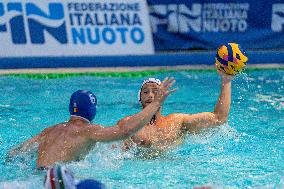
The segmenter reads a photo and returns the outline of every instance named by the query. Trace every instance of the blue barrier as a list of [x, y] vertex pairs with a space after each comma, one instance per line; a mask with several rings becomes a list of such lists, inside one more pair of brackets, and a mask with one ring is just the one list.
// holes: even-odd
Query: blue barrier
[[[32, 68], [62, 68], [95, 67], [119, 67], [127, 66], [131, 67], [140, 66], [166, 66], [189, 65], [213, 65], [215, 61], [215, 52], [211, 51], [206, 52], [199, 52], [179, 53], [161, 54], [141, 56], [111, 56], [89, 57], [51, 57], [29, 58], [0, 58], [0, 69], [9, 69]], [[284, 51], [248, 51], [247, 54], [249, 58], [248, 65], [262, 64], [269, 64], [276, 63], [284, 65]]]
[[228, 42], [234, 42], [239, 44], [245, 49], [275, 49], [284, 48], [284, 2], [277, 0], [262, 0], [258, 1], [254, 0], [232, 0], [228, 1], [220, 0], [181, 0], [177, 1], [169, 0], [147, 0], [149, 5], [150, 15], [150, 19], [152, 27], [155, 50], [161, 51], [166, 50], [195, 49], [205, 49], [210, 50], [218, 48], [219, 46]]

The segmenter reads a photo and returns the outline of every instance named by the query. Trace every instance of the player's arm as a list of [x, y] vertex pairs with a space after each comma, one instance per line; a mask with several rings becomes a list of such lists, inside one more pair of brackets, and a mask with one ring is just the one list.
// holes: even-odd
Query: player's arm
[[220, 125], [226, 122], [227, 122], [230, 108], [231, 100], [231, 81], [232, 77], [231, 76], [221, 75], [222, 81], [221, 87], [221, 91], [217, 102], [215, 108], [213, 112], [206, 112], [190, 115], [186, 114], [182, 114], [180, 115], [180, 119], [182, 119], [183, 125], [182, 123], [183, 128], [192, 132], [196, 132], [204, 128], [209, 127]]
[[129, 117], [127, 117], [119, 121], [115, 126], [109, 127], [91, 127], [89, 128], [93, 131], [89, 132], [88, 133], [88, 137], [92, 138], [93, 140], [100, 141], [111, 141], [115, 140], [124, 139], [131, 136], [144, 126], [149, 123], [152, 118], [156, 113], [159, 109], [166, 98], [167, 96], [176, 91], [176, 89], [170, 90], [169, 89], [175, 82], [174, 78], [168, 79], [166, 78], [162, 83], [160, 87], [160, 89], [154, 101], [142, 110], [141, 112]]
[[[92, 126], [90, 126], [90, 132], [88, 133], [88, 137], [94, 140], [99, 141], [110, 141], [121, 140], [129, 137], [136, 133], [136, 132], [149, 122], [152, 117], [151, 112], [147, 112], [147, 113], [143, 112], [139, 113], [121, 120], [115, 125], [110, 127]], [[151, 105], [153, 113], [158, 110], [157, 106], [159, 106], [158, 104], [153, 102], [149, 106]]]
[[39, 142], [40, 138], [40, 135], [37, 135], [33, 137], [24, 142], [17, 146], [12, 148], [7, 154], [6, 161], [9, 161], [13, 159], [13, 157], [14, 157], [18, 154], [22, 152], [25, 152], [33, 150], [36, 146], [36, 143]]
[[37, 148], [38, 145], [42, 140], [46, 133], [50, 131], [50, 130], [54, 128], [55, 127], [49, 127], [47, 128], [46, 128], [39, 134], [14, 147], [7, 153], [6, 161], [9, 161], [18, 154], [22, 152], [25, 152], [32, 151]]

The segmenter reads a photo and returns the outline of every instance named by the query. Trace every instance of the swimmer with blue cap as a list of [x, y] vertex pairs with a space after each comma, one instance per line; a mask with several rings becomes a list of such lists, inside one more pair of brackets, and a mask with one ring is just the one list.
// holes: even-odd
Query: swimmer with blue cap
[[53, 165], [57, 162], [68, 162], [82, 159], [95, 146], [96, 142], [106, 142], [124, 139], [131, 136], [149, 122], [153, 116], [157, 112], [167, 96], [174, 92], [176, 90], [168, 90], [174, 83], [174, 79], [171, 80], [166, 80], [160, 88], [160, 92], [155, 100], [140, 112], [132, 116], [131, 118], [120, 121], [115, 125], [110, 127], [104, 127], [100, 125], [91, 123], [96, 114], [97, 98], [91, 91], [79, 90], [73, 93], [70, 99], [69, 107], [70, 117], [69, 121], [57, 124], [51, 127], [44, 129], [41, 133], [26, 141], [17, 147], [8, 152], [7, 160], [11, 160], [18, 152], [30, 151], [37, 148], [38, 155], [37, 162], [37, 169], [45, 169]]
[[[187, 133], [197, 133], [206, 128], [222, 125], [227, 122], [231, 103], [231, 81], [232, 77], [219, 73], [221, 76], [221, 91], [214, 110], [211, 112], [203, 112], [194, 114], [178, 113], [174, 113], [164, 116], [161, 114], [162, 106], [158, 110], [147, 124], [147, 125], [140, 130], [133, 136], [123, 142], [122, 149], [127, 150], [133, 146], [138, 146], [143, 148], [153, 154], [158, 154], [178, 145], [183, 141]], [[156, 98], [159, 93], [160, 87], [164, 84], [158, 79], [154, 78], [150, 78], [143, 81], [138, 94], [138, 99], [143, 109], [147, 108]], [[133, 116], [128, 116], [120, 121], [123, 121], [131, 118]], [[148, 155], [147, 153], [143, 152], [143, 154]]]

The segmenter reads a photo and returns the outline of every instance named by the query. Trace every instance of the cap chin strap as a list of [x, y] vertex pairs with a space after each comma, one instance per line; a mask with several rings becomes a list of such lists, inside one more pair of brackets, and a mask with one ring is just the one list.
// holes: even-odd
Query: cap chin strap
[[90, 124], [91, 122], [87, 119], [81, 116], [75, 115], [71, 115], [71, 117], [75, 117], [80, 118], [86, 121]]

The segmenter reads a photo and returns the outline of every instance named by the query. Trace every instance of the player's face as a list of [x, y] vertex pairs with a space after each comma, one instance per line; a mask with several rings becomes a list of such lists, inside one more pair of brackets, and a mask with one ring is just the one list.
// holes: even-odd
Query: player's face
[[143, 108], [150, 104], [150, 103], [154, 101], [156, 95], [157, 95], [159, 88], [158, 84], [154, 83], [148, 83], [144, 84], [144, 85], [141, 90], [141, 95], [140, 97], [141, 103], [143, 107]]

